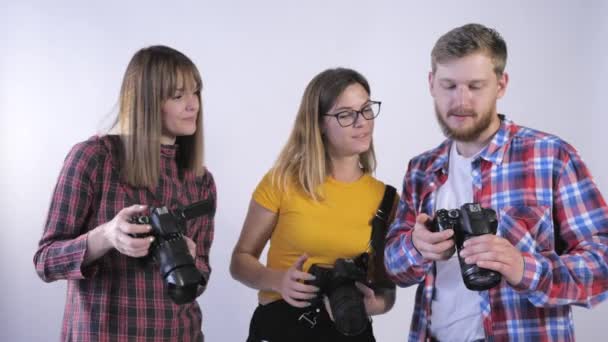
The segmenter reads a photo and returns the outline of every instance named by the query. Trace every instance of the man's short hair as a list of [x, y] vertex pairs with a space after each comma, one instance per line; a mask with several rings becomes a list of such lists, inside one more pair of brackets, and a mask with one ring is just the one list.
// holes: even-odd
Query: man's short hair
[[488, 55], [492, 59], [494, 66], [494, 71], [499, 78], [503, 73], [506, 65], [507, 55], [507, 50], [506, 43], [497, 31], [479, 24], [471, 23], [451, 30], [439, 38], [431, 52], [432, 72], [436, 72], [437, 64], [464, 57], [474, 53], [481, 52]]

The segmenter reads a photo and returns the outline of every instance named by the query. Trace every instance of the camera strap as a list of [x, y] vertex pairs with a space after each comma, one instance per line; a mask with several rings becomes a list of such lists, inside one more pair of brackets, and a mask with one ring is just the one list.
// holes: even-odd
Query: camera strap
[[396, 189], [390, 185], [385, 185], [385, 191], [380, 205], [371, 222], [372, 228], [370, 243], [373, 254], [377, 251], [383, 251], [387, 227], [389, 223], [389, 216], [392, 210], [395, 201]]
[[213, 201], [209, 199], [205, 199], [191, 204], [185, 207], [177, 209], [178, 215], [184, 219], [188, 220], [199, 217], [206, 214], [214, 215], [216, 209]]

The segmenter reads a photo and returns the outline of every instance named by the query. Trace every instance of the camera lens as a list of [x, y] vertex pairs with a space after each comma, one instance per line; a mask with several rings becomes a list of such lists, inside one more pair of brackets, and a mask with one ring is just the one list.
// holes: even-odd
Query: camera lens
[[[464, 241], [475, 236], [480, 236], [486, 234], [495, 234], [497, 229], [497, 222], [494, 210], [487, 208], [483, 208], [477, 203], [469, 203], [462, 206], [460, 213], [462, 215], [461, 226], [462, 229], [455, 231], [455, 237], [458, 251], [462, 250]], [[501, 274], [495, 271], [479, 267], [475, 264], [466, 264], [463, 259], [459, 254], [459, 258], [463, 280], [467, 288], [471, 290], [480, 291], [489, 289], [499, 284], [501, 280]]]
[[495, 286], [501, 281], [501, 275], [497, 272], [485, 269], [470, 265], [463, 273], [464, 282], [467, 288], [478, 291], [486, 290]]
[[369, 322], [361, 292], [356, 288], [354, 284], [346, 284], [337, 288], [332, 292], [328, 294], [330, 304], [335, 320], [336, 329], [346, 336], [355, 336], [360, 334], [366, 329]]

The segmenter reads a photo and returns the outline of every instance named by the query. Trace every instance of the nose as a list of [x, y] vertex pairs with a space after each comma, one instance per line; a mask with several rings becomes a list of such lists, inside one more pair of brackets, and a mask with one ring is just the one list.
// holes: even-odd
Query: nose
[[353, 127], [361, 127], [364, 123], [362, 122], [367, 121], [362, 117], [362, 113], [358, 111], [356, 111], [356, 114], [355, 119], [353, 123]]
[[363, 117], [363, 115], [361, 111], [358, 111], [353, 124], [353, 127], [363, 127], [370, 124], [371, 123], [369, 122], [373, 120], [367, 120]]
[[471, 98], [471, 92], [468, 87], [468, 86], [464, 85], [460, 85], [455, 93], [456, 98], [455, 99], [457, 105], [462, 108], [468, 108]]
[[198, 111], [199, 107], [199, 102], [198, 95], [196, 94], [192, 94], [188, 96], [186, 106], [186, 110], [190, 111], [194, 111], [194, 112]]

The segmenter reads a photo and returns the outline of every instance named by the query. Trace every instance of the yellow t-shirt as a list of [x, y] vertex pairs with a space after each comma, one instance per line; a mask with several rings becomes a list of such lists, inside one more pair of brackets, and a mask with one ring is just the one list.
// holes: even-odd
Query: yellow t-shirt
[[[280, 192], [272, 183], [270, 174], [268, 172], [254, 191], [253, 198], [258, 204], [278, 215], [277, 222], [272, 234], [267, 259], [267, 267], [280, 270], [285, 270], [292, 266], [300, 255], [307, 253], [309, 257], [304, 266], [304, 272], [313, 264], [317, 263], [333, 265], [337, 258], [355, 257], [368, 249], [371, 232], [371, 221], [380, 204], [385, 188], [384, 184], [368, 174], [351, 183], [340, 182], [330, 177], [322, 184], [324, 199], [317, 202], [308, 197], [299, 187], [290, 186], [286, 191]], [[268, 302], [282, 298], [279, 293], [268, 291], [260, 291], [259, 298], [261, 302]]]

